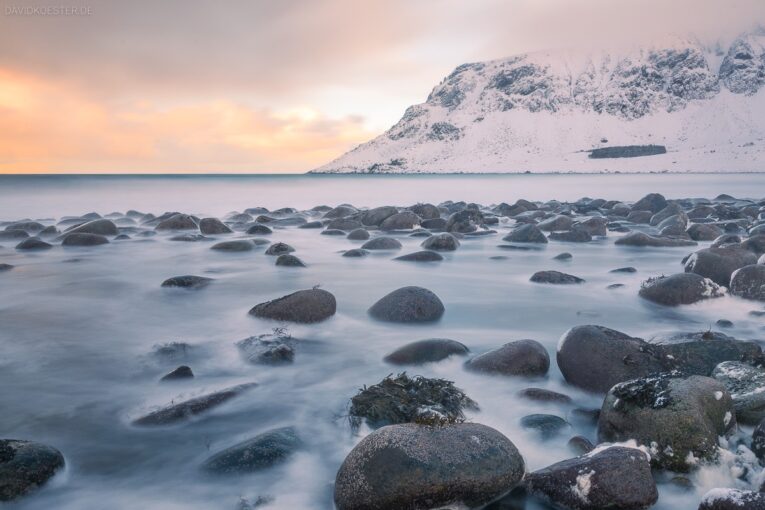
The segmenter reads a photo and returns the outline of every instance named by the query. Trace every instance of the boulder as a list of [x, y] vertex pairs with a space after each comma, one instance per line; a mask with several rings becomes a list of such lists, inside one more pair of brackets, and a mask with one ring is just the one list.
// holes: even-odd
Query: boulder
[[252, 225], [247, 228], [246, 233], [250, 235], [268, 235], [273, 233], [273, 230], [268, 226], [256, 223]]
[[695, 303], [704, 299], [720, 297], [724, 296], [724, 289], [709, 279], [693, 273], [680, 273], [675, 275], [650, 278], [643, 283], [639, 292], [640, 297], [665, 306], [675, 306]]
[[0, 232], [0, 241], [11, 241], [15, 240], [26, 239], [30, 237], [26, 231], [20, 230], [5, 230]]
[[731, 396], [720, 382], [705, 376], [688, 376], [675, 371], [619, 383], [609, 391], [602, 406], [598, 424], [598, 439], [602, 442], [620, 442], [634, 439], [639, 444], [650, 448], [653, 466], [679, 472], [687, 472], [700, 460], [713, 460], [717, 455], [718, 437], [727, 437], [735, 430], [736, 422]]
[[36, 251], [47, 250], [53, 247], [52, 245], [42, 240], [37, 237], [30, 237], [25, 239], [14, 247], [18, 250], [29, 251]]
[[529, 493], [551, 503], [557, 507], [573, 510], [592, 510], [607, 509], [636, 510], [648, 508], [657, 502], [658, 498], [657, 486], [652, 476], [648, 455], [638, 449], [614, 446], [603, 449], [599, 449], [576, 458], [565, 460], [526, 475], [524, 485]]
[[654, 213], [657, 213], [669, 205], [663, 195], [656, 193], [650, 193], [639, 200], [632, 205], [632, 210], [649, 210]]
[[252, 383], [247, 383], [197, 397], [178, 403], [174, 403], [152, 412], [133, 421], [133, 425], [140, 426], [160, 426], [169, 425], [188, 420], [193, 417], [213, 409], [255, 387], [258, 384]]
[[270, 365], [280, 365], [294, 362], [295, 351], [295, 347], [298, 341], [289, 334], [277, 328], [273, 333], [264, 334], [256, 336], [252, 336], [240, 341], [236, 344], [242, 355], [246, 360], [253, 364]]
[[632, 232], [614, 241], [616, 245], [639, 247], [674, 247], [693, 246], [698, 244], [694, 241], [679, 239], [658, 237], [652, 236], [642, 232]]
[[43, 485], [59, 471], [66, 464], [63, 455], [55, 448], [36, 442], [12, 439], [0, 439], [0, 502], [13, 500], [29, 493]]
[[241, 252], [252, 251], [256, 245], [250, 240], [231, 240], [217, 243], [210, 248], [213, 250], [227, 252]]
[[185, 275], [181, 276], [177, 276], [169, 278], [162, 282], [161, 287], [173, 287], [189, 289], [200, 289], [209, 285], [214, 280], [211, 278], [192, 275]]
[[351, 206], [345, 205], [340, 205], [328, 211], [324, 214], [324, 218], [331, 219], [340, 218], [350, 216], [359, 213], [357, 209]]
[[765, 510], [765, 493], [743, 490], [727, 488], [717, 488], [709, 491], [702, 497], [698, 510]]
[[440, 361], [454, 355], [466, 356], [470, 350], [465, 345], [454, 340], [439, 338], [433, 338], [413, 342], [405, 345], [385, 356], [384, 361], [394, 365], [418, 365], [426, 363]]
[[196, 230], [198, 227], [196, 222], [193, 217], [185, 214], [175, 214], [161, 221], [156, 225], [155, 230]]
[[394, 238], [382, 236], [371, 239], [362, 245], [361, 248], [367, 250], [398, 250], [402, 248], [402, 246], [400, 242]]
[[540, 271], [531, 275], [530, 281], [535, 283], [556, 284], [576, 284], [583, 283], [585, 280], [575, 276], [557, 271], [551, 270]]
[[525, 339], [508, 343], [496, 349], [486, 352], [475, 357], [465, 363], [465, 368], [471, 371], [500, 375], [515, 376], [540, 377], [546, 375], [550, 364], [550, 359], [547, 351], [542, 344], [534, 340]]
[[437, 262], [443, 260], [443, 256], [436, 252], [425, 250], [400, 256], [395, 258], [394, 260], [402, 261], [425, 262]]
[[113, 221], [106, 219], [98, 219], [87, 222], [80, 225], [71, 227], [64, 232], [67, 233], [79, 233], [92, 234], [104, 236], [114, 236], [118, 234], [118, 228]]
[[712, 241], [723, 235], [723, 231], [718, 226], [711, 224], [694, 223], [689, 226], [686, 231], [690, 238], [696, 241]]
[[524, 429], [536, 431], [543, 440], [548, 440], [562, 433], [566, 430], [570, 429], [570, 424], [565, 420], [559, 416], [547, 414], [534, 414], [521, 417], [520, 424]]
[[428, 322], [440, 319], [445, 310], [444, 305], [435, 293], [425, 288], [414, 286], [408, 286], [396, 290], [388, 294], [376, 302], [369, 310], [370, 315], [376, 319], [391, 322], [401, 322], [405, 323], [416, 322]]
[[353, 230], [347, 235], [347, 239], [352, 240], [368, 240], [370, 236], [369, 231], [364, 228], [358, 228]]
[[182, 365], [162, 377], [159, 381], [175, 381], [179, 380], [190, 379], [194, 377], [193, 372], [189, 366]]
[[460, 245], [459, 241], [450, 233], [442, 233], [433, 235], [424, 240], [421, 245], [424, 249], [439, 251], [455, 251]]
[[765, 418], [765, 378], [765, 369], [738, 361], [726, 361], [717, 365], [712, 373], [712, 377], [723, 384], [731, 396], [735, 410], [737, 421], [744, 424], [757, 425]]
[[361, 224], [368, 226], [379, 226], [388, 218], [398, 213], [398, 208], [391, 206], [383, 206], [368, 210], [362, 213], [361, 218]]
[[517, 393], [519, 397], [538, 402], [545, 403], [566, 404], [570, 404], [574, 401], [567, 395], [553, 391], [541, 388], [526, 388]]
[[336, 229], [328, 229], [321, 232], [322, 235], [333, 236], [345, 236], [346, 232], [342, 230]]
[[648, 224], [650, 221], [653, 214], [651, 211], [647, 211], [635, 210], [637, 211], [632, 211], [627, 215], [626, 220], [632, 223], [639, 224]]
[[658, 229], [661, 236], [681, 236], [685, 235], [688, 222], [687, 216], [682, 212], [671, 216], [661, 221], [656, 227]]
[[442, 218], [436, 218], [432, 219], [427, 219], [422, 221], [420, 225], [422, 227], [428, 229], [432, 231], [438, 231], [445, 230], [447, 224], [447, 220]]
[[597, 216], [592, 216], [585, 219], [577, 220], [572, 227], [572, 229], [584, 231], [593, 236], [607, 236], [607, 225], [608, 221], [605, 217]]
[[547, 243], [548, 241], [544, 234], [536, 225], [530, 224], [525, 224], [515, 228], [507, 235], [502, 239], [507, 242], [530, 243]]
[[588, 242], [592, 241], [592, 235], [586, 230], [577, 225], [574, 225], [571, 230], [562, 232], [554, 232], [550, 233], [549, 238], [551, 240], [563, 242]]
[[731, 276], [730, 285], [730, 294], [738, 296], [747, 299], [765, 301], [765, 265], [759, 264], [748, 265], [734, 271]]
[[449, 232], [464, 233], [474, 232], [483, 222], [483, 216], [478, 210], [468, 209], [464, 209], [450, 215], [445, 226], [445, 230]]
[[684, 265], [685, 272], [695, 273], [710, 279], [719, 285], [727, 287], [730, 285], [731, 277], [733, 272], [745, 266], [757, 263], [757, 256], [753, 253], [747, 250], [738, 247], [730, 246], [732, 247], [709, 248], [702, 249], [695, 252], [687, 259]]
[[300, 258], [290, 254], [283, 254], [278, 256], [275, 262], [275, 266], [290, 267], [306, 267]]
[[34, 221], [19, 221], [10, 224], [5, 227], [5, 231], [21, 231], [34, 233], [41, 232], [45, 227], [42, 223]]
[[334, 230], [349, 231], [364, 227], [363, 226], [362, 223], [356, 219], [350, 218], [336, 218], [329, 222], [326, 226], [327, 229]]
[[373, 510], [398, 509], [423, 510], [458, 505], [470, 507], [481, 507], [509, 491], [520, 482], [525, 470], [523, 458], [510, 440], [494, 429], [480, 424], [464, 423], [439, 427], [410, 424], [393, 425], [379, 429], [365, 437], [348, 455], [338, 471], [335, 483], [334, 500], [338, 510]]
[[573, 257], [572, 253], [567, 252], [563, 252], [553, 257], [553, 260], [566, 261], [570, 261]]
[[346, 250], [348, 251], [343, 252], [343, 257], [348, 257], [355, 258], [364, 257], [368, 255], [369, 251], [359, 248], [355, 248], [357, 249]]
[[570, 230], [573, 224], [573, 220], [571, 217], [563, 215], [558, 215], [540, 222], [537, 226], [540, 230], [549, 232], [556, 231], [563, 231]]
[[204, 218], [200, 220], [199, 227], [201, 233], [205, 235], [214, 235], [232, 233], [232, 230], [221, 221], [216, 218]]
[[336, 299], [329, 291], [317, 288], [305, 290], [301, 290], [274, 300], [258, 304], [249, 311], [250, 314], [260, 318], [300, 323], [313, 323], [323, 321], [336, 313]]
[[256, 472], [268, 468], [285, 461], [301, 447], [302, 443], [294, 427], [283, 427], [270, 430], [215, 454], [209, 458], [203, 463], [202, 468], [206, 471], [217, 474], [239, 474]]
[[427, 203], [419, 203], [407, 208], [408, 210], [413, 212], [417, 215], [424, 220], [435, 219], [440, 218], [440, 210], [434, 205]]
[[298, 226], [298, 228], [303, 229], [319, 229], [324, 227], [324, 223], [320, 221], [310, 221]]
[[108, 244], [109, 240], [105, 236], [96, 234], [84, 233], [72, 233], [64, 235], [62, 242], [62, 246], [74, 246], [81, 247], [94, 246]]
[[398, 230], [409, 230], [420, 224], [422, 220], [418, 215], [410, 211], [404, 211], [392, 215], [386, 218], [380, 225], [381, 230], [387, 231]]

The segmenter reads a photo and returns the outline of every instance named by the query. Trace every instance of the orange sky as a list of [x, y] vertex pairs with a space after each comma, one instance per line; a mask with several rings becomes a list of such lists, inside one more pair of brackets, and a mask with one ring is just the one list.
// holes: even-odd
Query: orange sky
[[672, 31], [729, 36], [765, 20], [765, 3], [761, 0], [601, 0], [364, 0], [231, 0], [224, 2], [189, 0], [77, 1], [91, 11], [85, 16], [13, 15], [11, 7], [59, 5], [41, 0], [0, 0], [0, 173], [91, 173], [304, 172], [323, 164], [387, 129], [398, 120], [408, 105], [422, 102], [434, 85], [460, 63], [503, 57], [514, 53], [621, 39], [650, 38]]

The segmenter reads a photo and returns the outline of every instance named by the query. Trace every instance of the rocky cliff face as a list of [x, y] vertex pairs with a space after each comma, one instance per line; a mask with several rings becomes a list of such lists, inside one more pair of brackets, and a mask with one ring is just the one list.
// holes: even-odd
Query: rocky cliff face
[[[650, 170], [762, 170], [761, 147], [765, 133], [765, 101], [761, 92], [765, 83], [765, 30], [738, 37], [726, 52], [723, 48], [709, 49], [692, 40], [676, 40], [664, 46], [638, 49], [624, 54], [603, 53], [596, 55], [553, 53], [526, 54], [500, 60], [460, 65], [433, 90], [424, 103], [409, 107], [400, 121], [382, 135], [317, 170], [321, 172], [561, 171]], [[659, 144], [667, 147], [668, 155], [646, 158], [641, 162], [594, 162], [587, 158], [587, 150], [615, 144]]]

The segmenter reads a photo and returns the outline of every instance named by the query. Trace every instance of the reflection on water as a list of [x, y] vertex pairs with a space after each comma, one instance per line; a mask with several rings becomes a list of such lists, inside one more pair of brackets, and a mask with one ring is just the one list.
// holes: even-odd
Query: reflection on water
[[[743, 339], [759, 339], [763, 320], [747, 315], [756, 305], [728, 297], [668, 311], [637, 298], [640, 282], [650, 276], [677, 272], [688, 249], [631, 249], [613, 246], [614, 237], [582, 245], [551, 242], [540, 250], [504, 251], [496, 246], [507, 224], [499, 225], [500, 235], [469, 239], [437, 265], [394, 262], [392, 253], [377, 253], [359, 260], [341, 257], [339, 252], [357, 245], [343, 237], [323, 236], [314, 230], [278, 229], [270, 238], [293, 245], [308, 268], [279, 268], [261, 249], [248, 253], [222, 253], [210, 250], [210, 243], [170, 242], [166, 234], [90, 248], [56, 248], [43, 253], [18, 254], [9, 241], [0, 250], [0, 261], [18, 266], [0, 277], [0, 435], [35, 440], [57, 446], [67, 457], [67, 472], [44, 490], [8, 507], [16, 509], [234, 509], [240, 497], [275, 496], [270, 508], [332, 509], [332, 481], [343, 458], [360, 438], [352, 434], [345, 417], [347, 401], [363, 384], [373, 384], [397, 369], [381, 362], [384, 355], [408, 341], [432, 337], [455, 338], [479, 353], [514, 339], [537, 338], [554, 358], [558, 338], [573, 325], [596, 323], [646, 338], [658, 332], [708, 329], [719, 317], [732, 320], [736, 327], [726, 332]], [[356, 177], [81, 179], [24, 180], [0, 178], [0, 220], [134, 209], [157, 213], [172, 209], [220, 214], [258, 205], [304, 207], [349, 202], [358, 206], [461, 199], [485, 202], [512, 201], [519, 197], [572, 199], [584, 195], [633, 199], [647, 191], [661, 191], [670, 196], [765, 195], [760, 176], [561, 176], [369, 178]], [[521, 416], [540, 411], [566, 416], [569, 409], [520, 400], [514, 395], [526, 386], [542, 387], [572, 395], [579, 407], [599, 407], [601, 400], [566, 386], [554, 361], [547, 379], [534, 381], [489, 377], [464, 371], [460, 358], [418, 368], [409, 372], [451, 379], [481, 406], [469, 419], [497, 428], [514, 441], [532, 470], [571, 456], [564, 436], [546, 443], [519, 426]], [[294, 337], [315, 340], [298, 348], [294, 364], [274, 367], [247, 364], [234, 344], [241, 339], [270, 331], [275, 325], [246, 314], [256, 303], [316, 285], [332, 292], [338, 300], [338, 314], [324, 323], [289, 328]], [[297, 427], [307, 447], [285, 465], [244, 477], [209, 477], [197, 468], [208, 455], [279, 425]], [[365, 310], [387, 292], [404, 285], [419, 285], [435, 291], [447, 306], [441, 322], [422, 326], [401, 326], [374, 322]], [[131, 420], [158, 406], [252, 380], [260, 386], [189, 424], [147, 430], [129, 425]], [[730, 473], [721, 468], [697, 474], [698, 489], [692, 494], [675, 494], [663, 485], [659, 509], [696, 509], [700, 496], [710, 487], [733, 484]], [[559, 269], [587, 279], [584, 285], [560, 287], [531, 284], [528, 276], [543, 269]], [[159, 288], [162, 280], [181, 273], [215, 277], [213, 284], [198, 292]], [[194, 346], [183, 359], [166, 360], [151, 355], [153, 345], [180, 340]], [[190, 364], [197, 378], [187, 382], [158, 384], [158, 379], [179, 364]], [[401, 235], [404, 253], [418, 250], [421, 239]], [[610, 268], [636, 266], [637, 274], [611, 274]], [[562, 250], [574, 254], [568, 263], [551, 259]], [[578, 432], [594, 438], [593, 428], [579, 428]], [[623, 289], [606, 290], [607, 284], [624, 283]]]

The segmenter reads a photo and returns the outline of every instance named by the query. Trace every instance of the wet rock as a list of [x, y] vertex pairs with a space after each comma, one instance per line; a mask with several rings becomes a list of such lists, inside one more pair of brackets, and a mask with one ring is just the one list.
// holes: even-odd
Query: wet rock
[[158, 426], [169, 425], [184, 421], [217, 407], [251, 389], [257, 385], [254, 383], [247, 383], [229, 388], [190, 399], [176, 404], [172, 404], [150, 413], [133, 421], [133, 424], [137, 426]]
[[217, 243], [210, 248], [213, 250], [227, 252], [246, 252], [254, 250], [255, 245], [252, 241], [248, 240], [231, 240]]
[[632, 232], [614, 241], [616, 245], [639, 247], [672, 247], [693, 246], [697, 244], [695, 241], [680, 239], [655, 237], [642, 232]]
[[306, 267], [302, 260], [295, 256], [290, 254], [283, 254], [278, 256], [275, 262], [275, 266], [290, 267]]
[[745, 240], [740, 242], [740, 248], [741, 248], [754, 253], [758, 256], [765, 254], [765, 235], [754, 235]]
[[758, 264], [754, 265], [748, 265], [734, 271], [731, 276], [730, 285], [730, 293], [737, 296], [747, 299], [765, 301], [765, 265]]
[[275, 329], [274, 332], [250, 337], [240, 341], [236, 344], [238, 348], [247, 361], [254, 364], [277, 365], [292, 363], [295, 355], [295, 346], [299, 342], [283, 329]]
[[732, 328], [734, 325], [732, 321], [725, 319], [720, 319], [716, 321], [716, 325], [719, 327], [724, 328]]
[[298, 228], [303, 229], [319, 229], [324, 228], [324, 224], [320, 221], [310, 221], [298, 226]]
[[232, 214], [227, 218], [229, 222], [236, 223], [246, 223], [250, 222], [254, 219], [250, 214], [245, 212], [245, 213]]
[[321, 232], [322, 235], [333, 236], [345, 236], [346, 232], [342, 230], [334, 229], [328, 229]]
[[14, 268], [14, 266], [10, 264], [4, 263], [0, 263], [0, 273], [8, 271]]
[[43, 485], [59, 471], [66, 464], [63, 455], [55, 448], [37, 442], [11, 439], [0, 439], [0, 501], [10, 501], [25, 495], [37, 489]]
[[344, 205], [340, 205], [328, 211], [324, 214], [324, 218], [330, 219], [339, 218], [350, 216], [359, 213], [357, 209], [351, 206]]
[[656, 214], [667, 206], [669, 204], [662, 194], [654, 193], [650, 193], [639, 200], [632, 205], [632, 210], [649, 210]]
[[434, 205], [427, 203], [419, 203], [407, 208], [408, 210], [413, 212], [423, 219], [423, 220], [436, 219], [440, 218], [440, 210]]
[[583, 283], [585, 280], [575, 276], [568, 274], [552, 270], [545, 271], [540, 271], [532, 275], [530, 279], [530, 282], [550, 284], [576, 284]]
[[657, 227], [661, 236], [682, 236], [686, 234], [685, 230], [687, 229], [688, 219], [685, 213], [681, 212], [665, 219], [658, 224]]
[[109, 240], [104, 236], [95, 234], [81, 233], [73, 233], [69, 234], [66, 234], [62, 242], [62, 246], [71, 246], [84, 247], [101, 245], [109, 243]]
[[424, 249], [439, 251], [455, 251], [460, 245], [459, 241], [450, 233], [442, 233], [433, 235], [424, 240], [421, 245]]
[[334, 230], [349, 231], [357, 229], [362, 228], [363, 224], [359, 221], [351, 218], [338, 218], [329, 222], [326, 226], [327, 229]]
[[727, 488], [717, 488], [709, 491], [704, 495], [697, 510], [765, 510], [765, 493], [743, 490]]
[[636, 273], [637, 269], [633, 267], [623, 267], [615, 269], [614, 269], [608, 272], [615, 273]]
[[446, 309], [436, 294], [425, 288], [413, 286], [400, 288], [388, 294], [375, 303], [369, 310], [370, 315], [378, 320], [407, 323], [414, 322], [428, 322], [440, 319]]
[[413, 342], [405, 345], [388, 354], [384, 359], [385, 362], [396, 365], [417, 365], [427, 363], [440, 361], [454, 355], [466, 356], [470, 350], [465, 345], [454, 340], [439, 338], [433, 338]]
[[43, 230], [45, 227], [44, 225], [38, 222], [34, 221], [19, 221], [6, 226], [4, 231], [23, 231], [29, 233], [37, 233]]
[[173, 287], [189, 289], [200, 289], [209, 285], [214, 280], [211, 278], [192, 275], [185, 275], [181, 276], [177, 276], [169, 278], [162, 282], [161, 287]]
[[634, 439], [640, 445], [650, 447], [653, 466], [679, 472], [687, 472], [699, 460], [713, 460], [717, 454], [718, 436], [727, 437], [735, 428], [736, 423], [731, 396], [720, 382], [705, 376], [686, 376], [676, 371], [624, 382], [616, 385], [609, 391], [602, 406], [598, 426], [598, 440], [604, 442], [619, 442]]
[[715, 238], [710, 247], [720, 247], [728, 245], [736, 245], [742, 242], [741, 237], [737, 235], [733, 234], [723, 234]]
[[663, 367], [656, 348], [639, 338], [634, 338], [615, 330], [601, 326], [591, 325], [575, 326], [563, 335], [558, 345], [557, 354], [557, 363], [566, 381], [575, 386], [592, 392], [605, 393], [614, 385], [620, 382], [644, 376], [650, 373], [662, 371]]
[[30, 237], [26, 231], [20, 230], [5, 230], [0, 232], [0, 241], [10, 241], [15, 240], [26, 239]]
[[644, 281], [638, 294], [643, 298], [656, 303], [667, 306], [675, 306], [695, 303], [704, 299], [720, 297], [724, 296], [724, 289], [709, 279], [693, 273], [680, 273], [675, 275], [652, 278]]
[[273, 230], [269, 227], [265, 225], [259, 224], [254, 224], [249, 226], [246, 233], [250, 235], [268, 235], [273, 233]]
[[595, 449], [595, 447], [590, 440], [583, 436], [579, 435], [571, 438], [567, 443], [567, 445], [571, 451], [578, 455], [584, 455], [590, 452]]
[[232, 233], [232, 230], [217, 218], [204, 218], [200, 220], [199, 227], [201, 233], [205, 235], [214, 235]]
[[380, 229], [385, 231], [400, 230], [409, 230], [420, 224], [422, 220], [418, 215], [410, 211], [403, 211], [387, 217], [380, 225]]
[[563, 242], [588, 242], [592, 241], [592, 236], [588, 231], [575, 226], [575, 227], [568, 231], [562, 232], [553, 232], [549, 235], [549, 239], [551, 240]]
[[649, 224], [650, 221], [653, 214], [651, 211], [647, 211], [635, 210], [637, 211], [632, 211], [627, 215], [626, 220], [632, 223], [639, 224]]
[[[211, 239], [200, 234], [181, 234], [169, 238], [170, 241], [185, 242], [196, 242], [201, 241], [212, 240]], [[147, 231], [140, 234], [141, 237], [151, 237], [157, 233], [151, 231]]]
[[412, 253], [397, 257], [393, 260], [403, 261], [422, 262], [438, 262], [443, 260], [443, 256], [437, 252], [429, 251], [425, 250]]
[[432, 231], [437, 231], [446, 230], [447, 220], [440, 218], [435, 218], [433, 219], [425, 219], [420, 223], [421, 227], [428, 229]]
[[761, 349], [756, 342], [748, 341], [741, 341], [720, 332], [705, 331], [690, 333], [680, 333], [667, 336], [660, 336], [652, 338], [652, 344], [661, 358], [666, 370], [680, 370], [689, 374], [709, 376], [717, 365], [725, 361], [737, 361], [756, 362], [760, 360], [762, 355]]
[[523, 428], [537, 431], [543, 440], [551, 439], [566, 430], [570, 428], [570, 424], [564, 419], [554, 415], [544, 414], [534, 414], [521, 417], [520, 423]]
[[755, 425], [765, 419], [765, 393], [763, 389], [765, 385], [765, 370], [739, 361], [728, 361], [718, 364], [712, 373], [712, 377], [723, 384], [731, 395], [738, 422], [750, 425]]
[[184, 214], [176, 214], [161, 221], [156, 225], [155, 230], [196, 230], [198, 227], [196, 221], [191, 216]]
[[571, 260], [573, 257], [572, 253], [564, 252], [553, 257], [554, 260], [565, 261]]
[[478, 210], [466, 209], [454, 213], [450, 215], [445, 226], [445, 230], [449, 232], [464, 233], [474, 232], [483, 222], [483, 216]]
[[323, 321], [336, 313], [336, 299], [329, 291], [317, 288], [312, 289], [301, 290], [274, 300], [258, 304], [249, 311], [250, 314], [260, 318], [301, 323], [313, 323]]
[[711, 224], [694, 223], [687, 228], [687, 233], [690, 237], [692, 239], [696, 241], [712, 241], [723, 235], [723, 231], [715, 225]]
[[510, 440], [496, 430], [480, 424], [464, 423], [439, 427], [405, 424], [384, 427], [365, 437], [348, 455], [339, 470], [335, 482], [334, 500], [338, 510], [385, 509], [399, 509], [422, 510], [458, 505], [481, 507], [507, 492], [519, 483], [525, 471], [523, 458]]
[[368, 240], [370, 236], [369, 231], [363, 228], [353, 229], [347, 236], [347, 239], [352, 240]]
[[598, 216], [592, 216], [587, 218], [576, 221], [572, 227], [572, 230], [583, 231], [587, 232], [591, 236], [607, 236], [607, 225], [608, 221], [606, 218]]
[[571, 459], [565, 460], [526, 475], [524, 485], [529, 493], [550, 502], [558, 507], [574, 510], [617, 509], [628, 510], [636, 510], [648, 508], [658, 501], [658, 492], [651, 471], [651, 467], [646, 454], [636, 449], [616, 446]]
[[355, 248], [357, 249], [346, 250], [348, 251], [343, 252], [343, 257], [348, 257], [355, 258], [364, 257], [368, 255], [369, 251], [359, 248]]
[[760, 461], [765, 461], [765, 419], [763, 419], [755, 428], [752, 434], [751, 450], [752, 450]]
[[159, 380], [164, 381], [171, 381], [189, 379], [195, 377], [190, 367], [185, 365], [183, 365], [178, 367], [169, 373], [164, 376]]
[[377, 237], [370, 240], [363, 244], [360, 248], [367, 250], [398, 250], [402, 248], [401, 243], [397, 240], [392, 237]]
[[29, 237], [16, 245], [16, 250], [33, 251], [37, 251], [52, 249], [52, 245], [36, 237]]
[[508, 343], [500, 347], [477, 356], [465, 363], [465, 368], [472, 371], [493, 374], [512, 376], [541, 377], [547, 374], [550, 363], [549, 355], [543, 345], [534, 340], [525, 339]]
[[285, 427], [270, 430], [224, 450], [212, 456], [203, 463], [202, 468], [206, 471], [218, 474], [238, 474], [255, 472], [268, 468], [285, 461], [301, 447], [302, 443], [294, 427]]
[[613, 284], [609, 284], [605, 289], [612, 290], [625, 287], [625, 285], [620, 283], [615, 283]]
[[286, 243], [279, 242], [273, 244], [266, 249], [265, 254], [267, 255], [276, 256], [293, 252], [296, 250]]
[[548, 241], [544, 234], [536, 225], [530, 224], [524, 224], [512, 230], [507, 236], [503, 237], [503, 240], [508, 242], [531, 243], [547, 243]]
[[67, 233], [79, 233], [92, 234], [104, 236], [113, 236], [118, 234], [118, 228], [113, 221], [106, 219], [99, 219], [87, 222], [78, 226], [71, 227], [64, 232]]
[[377, 384], [363, 388], [351, 400], [349, 414], [351, 425], [355, 428], [361, 425], [363, 419], [371, 427], [375, 428], [386, 425], [404, 423], [416, 423], [432, 425], [442, 425], [452, 423], [462, 423], [465, 419], [464, 410], [469, 409], [477, 410], [477, 404], [450, 381], [419, 376], [410, 377], [405, 373], [394, 376], [390, 375]]
[[728, 287], [730, 283], [732, 273], [738, 269], [748, 265], [756, 264], [757, 260], [757, 256], [751, 252], [737, 247], [723, 247], [719, 248], [708, 248], [699, 250], [692, 254], [686, 261], [684, 266], [685, 272], [695, 273], [710, 279], [719, 285]]
[[368, 226], [379, 226], [388, 218], [398, 213], [398, 208], [391, 206], [382, 206], [365, 211], [361, 216], [361, 224]]
[[568, 230], [572, 227], [573, 223], [573, 219], [571, 217], [563, 215], [558, 215], [541, 222], [536, 226], [541, 230], [549, 232], [556, 231], [563, 231]]

